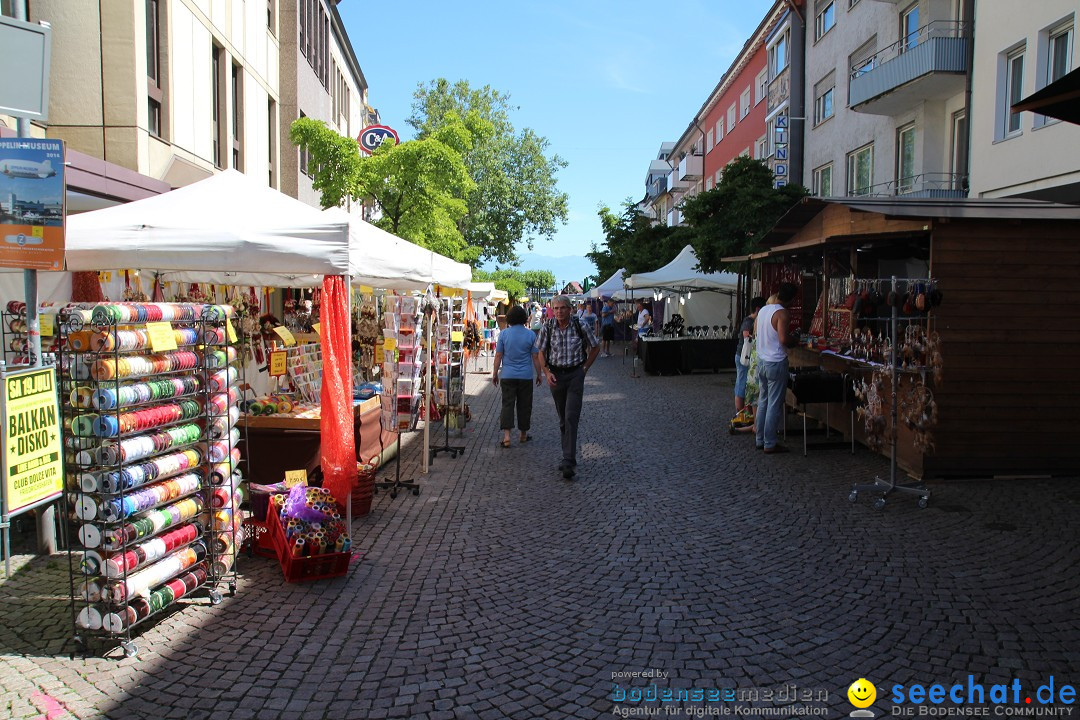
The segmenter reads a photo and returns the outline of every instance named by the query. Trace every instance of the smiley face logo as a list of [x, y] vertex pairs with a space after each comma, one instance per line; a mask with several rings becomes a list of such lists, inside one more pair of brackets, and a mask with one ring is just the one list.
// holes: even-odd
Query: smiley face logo
[[847, 695], [851, 704], [858, 708], [866, 708], [874, 703], [876, 696], [876, 689], [874, 685], [864, 678], [860, 678], [849, 687]]

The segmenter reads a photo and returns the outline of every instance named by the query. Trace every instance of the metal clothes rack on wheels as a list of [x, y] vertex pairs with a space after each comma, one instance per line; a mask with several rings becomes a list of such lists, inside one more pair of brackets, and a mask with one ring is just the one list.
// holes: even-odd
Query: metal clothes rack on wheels
[[[859, 492], [880, 493], [879, 497], [872, 502], [875, 510], [885, 509], [887, 496], [895, 492], [918, 496], [918, 506], [925, 509], [928, 505], [932, 492], [920, 481], [909, 484], [897, 483], [898, 394], [899, 372], [897, 361], [898, 327], [899, 314], [896, 302], [890, 302], [890, 350], [889, 354], [890, 396], [890, 419], [889, 426], [890, 454], [889, 477], [887, 481], [878, 476], [870, 483], [854, 483], [847, 499], [854, 504], [857, 500]], [[891, 293], [894, 297], [899, 291], [899, 283], [926, 283], [931, 285], [935, 282], [932, 278], [916, 279], [899, 279], [893, 275], [891, 279]]]

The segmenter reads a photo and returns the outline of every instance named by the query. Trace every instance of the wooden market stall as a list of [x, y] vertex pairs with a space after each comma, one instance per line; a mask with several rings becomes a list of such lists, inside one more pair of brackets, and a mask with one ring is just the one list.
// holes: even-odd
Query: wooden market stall
[[[924, 379], [936, 405], [937, 420], [926, 452], [917, 449], [910, 429], [899, 422], [898, 464], [915, 477], [1074, 475], [1080, 468], [1080, 448], [1074, 436], [1080, 380], [1075, 371], [1080, 354], [1080, 325], [1075, 320], [1080, 297], [1080, 207], [1016, 199], [853, 198], [837, 199], [803, 198], [763, 239], [761, 253], [727, 261], [740, 261], [766, 297], [781, 280], [795, 280], [803, 289], [792, 313], [794, 325], [811, 338], [790, 352], [792, 366], [819, 367], [855, 381], [866, 377], [887, 353], [874, 355], [873, 347], [889, 347], [881, 313], [872, 304], [885, 305], [891, 277], [911, 278], [911, 297], [937, 289], [939, 305], [920, 299], [925, 308], [915, 309], [909, 300], [899, 312], [902, 326], [917, 325], [927, 336], [938, 333], [941, 361], [937, 379], [924, 369], [901, 372], [901, 387]], [[832, 404], [827, 423], [849, 436], [854, 399], [847, 392], [844, 412]], [[827, 406], [809, 404], [806, 413], [825, 422]], [[856, 439], [867, 440], [866, 423], [855, 421]]]

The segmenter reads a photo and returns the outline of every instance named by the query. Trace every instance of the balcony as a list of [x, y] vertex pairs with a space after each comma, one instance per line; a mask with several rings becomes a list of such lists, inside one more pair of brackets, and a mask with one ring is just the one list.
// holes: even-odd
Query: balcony
[[668, 179], [666, 175], [655, 179], [648, 184], [648, 194], [650, 198], [656, 198], [662, 195], [668, 191]]
[[894, 116], [910, 110], [912, 106], [926, 100], [942, 100], [964, 91], [965, 78], [970, 69], [968, 54], [970, 39], [966, 34], [968, 27], [966, 23], [940, 21], [928, 24], [913, 35], [889, 46], [851, 68], [848, 104], [853, 110], [870, 114]]
[[667, 226], [672, 227], [678, 226], [682, 220], [681, 212], [676, 208], [674, 208], [667, 213]]
[[948, 198], [967, 198], [968, 177], [963, 174], [941, 173], [923, 173], [847, 192], [849, 196], [878, 197]]
[[678, 180], [695, 180], [701, 178], [703, 169], [703, 157], [700, 155], [686, 155], [679, 163], [677, 170]]
[[668, 192], [679, 193], [684, 190], [689, 186], [688, 182], [679, 178], [677, 169], [671, 171], [667, 176], [666, 180]]

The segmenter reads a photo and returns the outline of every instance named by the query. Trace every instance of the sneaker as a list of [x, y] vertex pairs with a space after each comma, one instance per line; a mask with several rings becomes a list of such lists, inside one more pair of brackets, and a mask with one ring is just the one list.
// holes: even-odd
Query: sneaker
[[787, 453], [791, 451], [786, 446], [778, 444], [772, 447], [768, 447], [764, 448], [764, 454], [774, 454]]

